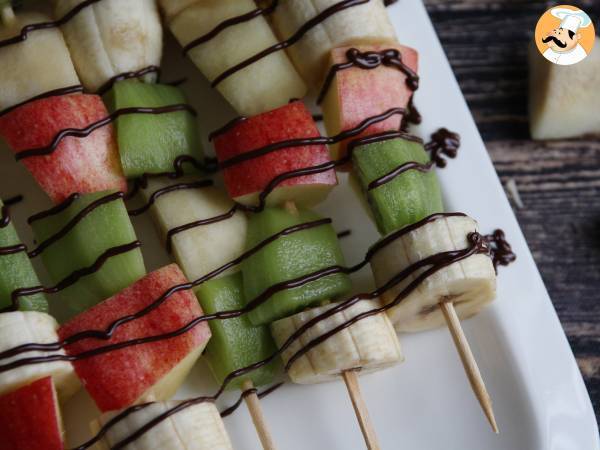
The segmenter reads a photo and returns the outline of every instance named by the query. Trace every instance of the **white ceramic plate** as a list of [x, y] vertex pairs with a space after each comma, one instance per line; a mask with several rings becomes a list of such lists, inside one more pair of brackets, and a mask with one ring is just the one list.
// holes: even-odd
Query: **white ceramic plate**
[[[577, 365], [531, 255], [422, 3], [418, 0], [402, 0], [388, 9], [402, 42], [419, 50], [421, 85], [414, 99], [425, 120], [414, 132], [426, 138], [437, 128], [445, 126], [460, 133], [462, 137], [460, 156], [439, 173], [448, 210], [463, 211], [478, 219], [484, 233], [498, 227], [504, 229], [518, 256], [517, 262], [508, 268], [500, 268], [498, 300], [489, 309], [463, 324], [493, 400], [496, 415], [501, 432], [498, 436], [492, 433], [469, 386], [447, 329], [400, 337], [407, 361], [392, 369], [361, 377], [361, 385], [383, 449], [472, 450], [596, 450], [600, 448], [595, 416]], [[361, 449], [365, 446], [342, 381], [318, 386], [286, 385], [262, 402], [276, 442], [281, 449]], [[342, 241], [348, 263], [359, 261], [378, 235], [342, 175], [340, 185], [318, 211], [333, 217], [337, 230], [352, 229], [352, 235]], [[169, 40], [165, 51], [164, 80], [174, 80], [184, 75], [189, 78], [185, 88], [199, 112], [200, 126], [204, 135], [234, 115], [221, 98], [208, 87], [197, 70], [182, 58], [178, 45]], [[25, 193], [26, 202], [14, 209], [15, 220], [26, 242], [31, 242], [31, 235], [24, 220], [26, 216], [50, 205], [25, 170], [14, 162], [7, 150], [0, 153], [0, 191], [4, 198], [16, 193]], [[64, 413], [71, 447], [81, 443], [89, 436], [87, 423], [98, 414], [89, 397], [82, 391], [66, 407]], [[236, 449], [256, 449], [260, 446], [246, 409], [242, 407], [225, 422]], [[149, 271], [168, 261], [157, 240], [148, 216], [134, 221], [142, 241]], [[203, 363], [199, 363], [177, 396], [183, 398], [214, 391], [215, 386]], [[357, 290], [371, 289], [371, 274], [367, 269], [355, 276]], [[232, 402], [237, 396], [231, 395], [223, 399], [222, 405]]]

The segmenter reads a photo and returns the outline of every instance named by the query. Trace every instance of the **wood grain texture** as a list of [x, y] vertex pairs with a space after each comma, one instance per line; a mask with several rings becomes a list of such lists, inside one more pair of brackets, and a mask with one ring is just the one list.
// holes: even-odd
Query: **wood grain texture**
[[[538, 18], [547, 8], [556, 4], [541, 1], [425, 0], [428, 10], [503, 183], [514, 178], [525, 207], [515, 211], [559, 315], [589, 389], [597, 416], [600, 417], [600, 305], [598, 292], [600, 288], [600, 139], [546, 142], [535, 142], [529, 139], [527, 113], [527, 50]], [[600, 2], [592, 0], [574, 2], [597, 20], [600, 16]]]

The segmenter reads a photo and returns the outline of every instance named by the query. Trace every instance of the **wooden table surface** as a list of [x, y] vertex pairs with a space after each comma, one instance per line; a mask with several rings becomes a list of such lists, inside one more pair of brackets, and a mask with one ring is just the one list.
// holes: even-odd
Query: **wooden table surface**
[[[527, 47], [539, 16], [548, 8], [557, 4], [540, 1], [438, 0], [425, 0], [429, 13], [500, 176], [503, 182], [514, 178], [525, 207], [515, 211], [575, 354], [594, 404], [596, 415], [600, 418], [600, 280], [600, 139], [545, 142], [531, 141], [528, 131], [527, 103], [528, 85]], [[596, 0], [575, 2], [597, 21], [600, 16], [600, 2]]]

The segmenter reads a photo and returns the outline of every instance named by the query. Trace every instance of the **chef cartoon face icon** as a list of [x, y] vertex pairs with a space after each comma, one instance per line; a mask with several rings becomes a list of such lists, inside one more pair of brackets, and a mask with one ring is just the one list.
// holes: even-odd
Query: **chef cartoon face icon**
[[594, 29], [591, 19], [583, 10], [567, 5], [552, 8], [543, 15], [536, 28], [536, 43], [543, 56], [551, 62], [561, 65], [571, 65], [579, 62], [586, 58], [589, 53], [594, 42]]

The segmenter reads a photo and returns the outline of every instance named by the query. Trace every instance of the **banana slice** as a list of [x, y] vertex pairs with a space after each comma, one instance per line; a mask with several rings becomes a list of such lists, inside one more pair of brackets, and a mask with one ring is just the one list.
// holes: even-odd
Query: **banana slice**
[[[403, 360], [400, 345], [394, 330], [386, 315], [382, 313], [362, 319], [336, 333], [310, 350], [295, 361], [290, 368], [288, 373], [292, 381], [299, 384], [312, 384], [334, 380], [345, 370], [361, 368], [366, 373], [393, 365]], [[286, 364], [293, 355], [312, 341], [362, 313], [381, 307], [378, 301], [360, 301], [350, 307], [320, 321], [304, 333], [287, 349], [283, 352], [282, 357]], [[271, 326], [271, 330], [278, 347], [282, 346], [290, 336], [310, 320], [334, 307], [334, 303], [313, 308], [275, 322]]]
[[[428, 277], [413, 291], [396, 306], [388, 310], [388, 314], [396, 329], [403, 332], [414, 332], [438, 327], [444, 325], [445, 321], [438, 304], [444, 301], [453, 301], [459, 316], [464, 319], [477, 313], [495, 298], [496, 286], [496, 276], [491, 258], [484, 254], [474, 254], [461, 261], [453, 263]], [[476, 221], [466, 216], [445, 216], [427, 222], [423, 225], [397, 238], [375, 253], [371, 260], [371, 266], [377, 287], [383, 286], [403, 270], [415, 263], [438, 253], [468, 248], [470, 244], [467, 239], [468, 234], [479, 230]], [[420, 274], [431, 266], [420, 269], [383, 294], [382, 298], [384, 302], [389, 303]]]
[[[79, 84], [78, 78], [62, 34], [59, 29], [52, 28], [44, 30], [37, 30], [29, 33], [27, 40], [0, 48], [0, 110], [6, 109], [46, 92]], [[16, 17], [14, 21], [8, 26], [0, 26], [0, 40], [6, 39], [19, 35], [22, 28], [28, 24], [46, 22], [53, 20], [44, 14], [36, 13], [25, 13]]]
[[[337, 11], [305, 34], [301, 40], [288, 48], [288, 54], [304, 79], [314, 88], [318, 89], [324, 77], [324, 71], [327, 67], [327, 59], [331, 50], [335, 48], [350, 45], [372, 44], [387, 42], [396, 43], [396, 33], [390, 22], [383, 0], [371, 0], [365, 3]], [[329, 8], [334, 8], [341, 3], [340, 0], [281, 0], [278, 5], [273, 15], [273, 24], [280, 39], [287, 39], [295, 33], [310, 20], [322, 14]]]
[[[125, 450], [229, 450], [233, 448], [219, 412], [213, 403], [204, 402], [183, 409], [165, 419], [130, 444], [122, 448]], [[150, 404], [128, 415], [109, 428], [97, 446], [98, 450], [107, 450], [137, 431], [152, 420], [181, 403], [173, 401]], [[96, 434], [103, 426], [120, 413], [120, 411], [103, 414], [98, 421], [92, 422], [91, 429]]]
[[[154, 0], [103, 0], [85, 8], [65, 24], [62, 29], [78, 73], [85, 87], [90, 91], [95, 92], [113, 77], [124, 72], [135, 71], [153, 65], [159, 65], [162, 54], [162, 28], [157, 6]], [[85, 0], [54, 0], [56, 17], [61, 17]]]
[[[56, 342], [59, 340], [56, 332], [58, 325], [53, 317], [44, 313], [28, 311], [24, 312], [17, 311], [0, 314], [0, 352], [25, 344], [36, 343], [40, 344]], [[5, 372], [0, 373], [0, 394], [12, 391], [34, 381], [48, 376], [52, 376], [61, 400], [66, 400], [79, 390], [80, 383], [70, 362], [55, 361], [47, 363], [27, 365]], [[59, 354], [64, 355], [64, 350], [53, 352], [29, 352], [2, 360], [0, 364], [4, 365], [19, 359]]]

